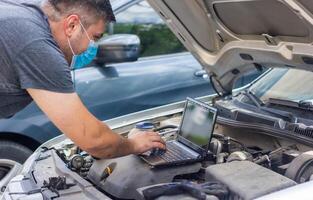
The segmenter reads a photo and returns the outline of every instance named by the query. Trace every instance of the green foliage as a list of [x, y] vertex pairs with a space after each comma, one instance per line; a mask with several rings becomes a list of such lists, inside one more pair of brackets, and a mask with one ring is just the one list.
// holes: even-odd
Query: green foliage
[[132, 24], [115, 24], [114, 29], [114, 34], [125, 33], [138, 35], [141, 40], [141, 56], [143, 57], [157, 55], [182, 52], [186, 51], [184, 47], [176, 37], [169, 29], [166, 25], [161, 24], [155, 25], [144, 25], [140, 24], [136, 25]]

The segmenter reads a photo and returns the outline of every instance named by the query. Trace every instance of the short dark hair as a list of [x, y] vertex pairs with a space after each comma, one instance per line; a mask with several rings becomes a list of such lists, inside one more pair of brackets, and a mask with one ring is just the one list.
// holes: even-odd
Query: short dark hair
[[[76, 11], [78, 15], [79, 14], [85, 13], [89, 18], [90, 16], [97, 19], [101, 19], [102, 18], [107, 23], [116, 21], [115, 16], [113, 12], [111, 4], [109, 0], [48, 0], [48, 1], [55, 10], [57, 12], [62, 15], [65, 14], [70, 14]], [[82, 22], [88, 26], [91, 22], [85, 19], [82, 19]]]

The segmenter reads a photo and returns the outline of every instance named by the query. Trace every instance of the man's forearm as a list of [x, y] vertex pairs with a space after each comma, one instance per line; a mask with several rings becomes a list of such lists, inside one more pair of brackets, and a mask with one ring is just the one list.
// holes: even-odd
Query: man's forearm
[[96, 148], [90, 152], [90, 154], [98, 158], [112, 158], [124, 156], [134, 153], [133, 146], [131, 143], [132, 142], [128, 139], [118, 135], [118, 134], [113, 133], [111, 136], [112, 137], [116, 137], [116, 142], [111, 141], [109, 145], [108, 142], [104, 142], [103, 145], [100, 145], [99, 148]]
[[98, 125], [99, 129], [98, 130], [99, 132], [90, 139], [93, 141], [90, 141], [92, 145], [87, 149], [85, 150], [93, 156], [97, 157], [98, 158], [112, 158], [119, 157], [127, 155], [134, 153], [134, 148], [132, 143], [130, 139], [124, 138], [124, 137], [113, 132], [111, 129], [101, 122], [100, 121]]

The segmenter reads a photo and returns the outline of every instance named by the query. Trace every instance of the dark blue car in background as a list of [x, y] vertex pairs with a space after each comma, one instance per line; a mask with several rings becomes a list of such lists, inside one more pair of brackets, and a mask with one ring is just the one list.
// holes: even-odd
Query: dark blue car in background
[[[187, 97], [198, 97], [208, 95], [214, 92], [207, 75], [198, 62], [190, 53], [186, 52], [174, 35], [169, 31], [158, 16], [144, 0], [113, 0], [112, 5], [117, 17], [118, 24], [108, 26], [108, 36], [103, 38], [100, 42], [100, 48], [97, 59], [91, 66], [73, 72], [77, 92], [88, 109], [100, 120], [105, 120], [138, 111], [183, 100]], [[33, 102], [11, 118], [0, 120], [0, 179], [6, 174], [10, 167], [4, 163], [8, 160], [21, 163], [41, 144], [61, 133]], [[237, 86], [242, 86], [250, 82], [262, 72], [255, 72], [243, 77], [237, 82]]]

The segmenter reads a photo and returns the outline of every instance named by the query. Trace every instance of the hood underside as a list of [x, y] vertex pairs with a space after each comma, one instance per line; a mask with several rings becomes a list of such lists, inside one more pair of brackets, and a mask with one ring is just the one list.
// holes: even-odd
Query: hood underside
[[256, 68], [259, 69], [263, 67], [284, 67], [295, 68], [313, 71], [313, 0], [148, 0], [151, 6], [156, 10], [171, 29], [191, 53], [197, 58], [204, 68], [212, 77], [219, 91], [224, 94], [230, 94], [234, 83], [241, 75]]

